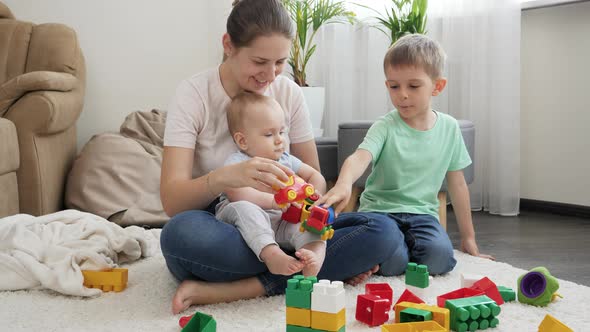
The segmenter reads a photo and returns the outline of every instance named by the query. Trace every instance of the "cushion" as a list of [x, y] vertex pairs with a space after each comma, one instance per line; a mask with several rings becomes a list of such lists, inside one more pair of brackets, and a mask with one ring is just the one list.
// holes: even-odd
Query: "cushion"
[[150, 112], [134, 112], [128, 115], [121, 127], [120, 133], [105, 133], [94, 136], [84, 147], [74, 162], [67, 181], [65, 203], [68, 208], [86, 211], [118, 223], [123, 226], [135, 225], [160, 227], [170, 219], [163, 210], [159, 195], [162, 154], [162, 146], [165, 124], [166, 112], [154, 110]]

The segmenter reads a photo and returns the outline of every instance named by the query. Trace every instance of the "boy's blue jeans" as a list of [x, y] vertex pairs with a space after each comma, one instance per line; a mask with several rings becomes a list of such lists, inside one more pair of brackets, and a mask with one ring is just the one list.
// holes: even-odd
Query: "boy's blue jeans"
[[[284, 293], [289, 276], [273, 275], [249, 248], [235, 227], [217, 220], [210, 211], [194, 210], [178, 214], [165, 225], [161, 234], [161, 248], [170, 271], [178, 280], [193, 279], [217, 282], [233, 281], [254, 276], [258, 278], [264, 287], [267, 295], [272, 295]], [[335, 230], [334, 237], [327, 242], [326, 257], [318, 278], [333, 280], [345, 280], [367, 271], [375, 265], [381, 263], [381, 275], [396, 275], [404, 273], [409, 257], [421, 257], [420, 263], [435, 264], [428, 270], [432, 273], [443, 273], [451, 270], [455, 265], [452, 248], [448, 237], [435, 218], [432, 218], [438, 226], [439, 232], [428, 232], [442, 238], [440, 242], [448, 246], [443, 254], [436, 254], [439, 248], [414, 250], [418, 255], [409, 256], [402, 229], [394, 219], [385, 214], [371, 213], [344, 213], [338, 217], [333, 226]], [[412, 238], [422, 239], [423, 235], [413, 235]], [[439, 262], [440, 257], [445, 257], [444, 263]], [[425, 256], [432, 253], [434, 260]], [[424, 240], [415, 243], [426, 243]], [[409, 247], [422, 247], [417, 245]]]
[[391, 237], [391, 241], [395, 242], [395, 247], [390, 257], [381, 263], [379, 273], [386, 276], [395, 275], [399, 275], [404, 273], [408, 262], [413, 262], [427, 265], [429, 273], [433, 275], [443, 274], [451, 271], [456, 265], [452, 244], [446, 232], [435, 217], [427, 214], [395, 213], [375, 213], [363, 212], [367, 217], [381, 223], [386, 224], [391, 228], [388, 232]]

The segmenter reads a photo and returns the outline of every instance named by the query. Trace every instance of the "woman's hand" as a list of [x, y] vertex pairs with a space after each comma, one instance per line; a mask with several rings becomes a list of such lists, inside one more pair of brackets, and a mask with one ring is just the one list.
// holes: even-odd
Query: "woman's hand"
[[475, 239], [466, 239], [461, 241], [461, 251], [477, 257], [488, 259], [495, 261], [494, 257], [490, 255], [480, 253], [477, 245]]
[[217, 179], [220, 183], [224, 184], [223, 188], [235, 188], [250, 187], [263, 192], [272, 193], [276, 191], [272, 188], [284, 188], [284, 184], [293, 173], [288, 167], [284, 166], [277, 162], [266, 158], [255, 157], [251, 159], [240, 163], [229, 165], [215, 171]]
[[319, 199], [313, 204], [320, 206], [322, 205], [327, 208], [335, 204], [338, 204], [334, 210], [336, 216], [345, 208], [350, 198], [351, 194], [351, 186], [342, 184], [337, 182], [336, 185], [323, 196]]

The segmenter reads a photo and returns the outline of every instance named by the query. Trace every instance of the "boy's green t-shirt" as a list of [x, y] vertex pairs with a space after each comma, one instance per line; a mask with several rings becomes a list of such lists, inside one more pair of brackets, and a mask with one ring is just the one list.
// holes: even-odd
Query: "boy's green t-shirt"
[[372, 155], [372, 171], [367, 179], [365, 189], [360, 199], [359, 211], [368, 212], [431, 214], [437, 218], [439, 204], [437, 196], [447, 172], [461, 170], [471, 164], [471, 159], [464, 143], [458, 122], [452, 116], [436, 111], [437, 119], [434, 127], [426, 131], [419, 131], [406, 124], [401, 118], [396, 109], [379, 118], [372, 126], [358, 148], [369, 151]]

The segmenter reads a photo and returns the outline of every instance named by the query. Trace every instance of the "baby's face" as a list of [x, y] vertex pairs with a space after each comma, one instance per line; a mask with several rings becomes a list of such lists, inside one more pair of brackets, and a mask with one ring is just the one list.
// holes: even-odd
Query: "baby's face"
[[255, 105], [250, 105], [247, 107], [255, 107], [256, 109], [248, 111], [244, 124], [245, 129], [243, 133], [246, 139], [246, 147], [245, 152], [251, 156], [262, 157], [274, 160], [278, 160], [285, 150], [285, 136], [286, 132], [284, 112], [278, 104], [274, 105], [260, 104]]

